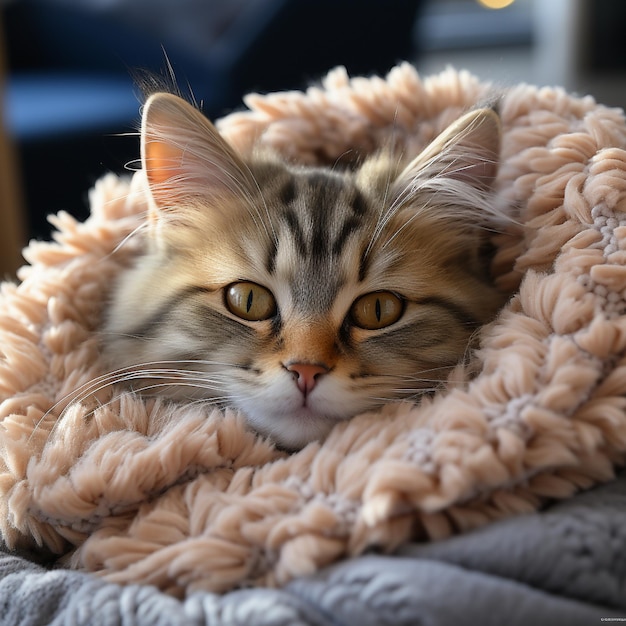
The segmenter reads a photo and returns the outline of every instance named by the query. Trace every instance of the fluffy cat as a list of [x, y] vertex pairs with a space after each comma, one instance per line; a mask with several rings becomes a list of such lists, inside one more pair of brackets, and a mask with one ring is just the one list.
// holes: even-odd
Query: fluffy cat
[[114, 291], [104, 335], [106, 355], [116, 376], [144, 393], [159, 393], [181, 400], [204, 400], [241, 409], [251, 427], [289, 450], [325, 436], [336, 423], [394, 400], [414, 400], [434, 389], [466, 353], [472, 333], [495, 315], [504, 298], [490, 282], [484, 251], [488, 232], [497, 223], [491, 189], [496, 174], [500, 140], [500, 121], [493, 109], [479, 109], [463, 115], [412, 161], [402, 164], [388, 153], [376, 154], [351, 169], [296, 166], [264, 152], [244, 161], [196, 108], [171, 93], [152, 94], [144, 106], [141, 134], [142, 164], [150, 188], [151, 210], [145, 234], [145, 252], [135, 267], [124, 273]]

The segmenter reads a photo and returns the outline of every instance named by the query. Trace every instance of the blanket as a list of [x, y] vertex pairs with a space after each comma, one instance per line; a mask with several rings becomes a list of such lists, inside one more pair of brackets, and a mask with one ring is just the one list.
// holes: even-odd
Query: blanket
[[[248, 430], [237, 413], [140, 397], [103, 384], [99, 328], [111, 283], [139, 254], [147, 204], [141, 171], [131, 179], [109, 175], [98, 182], [90, 196], [91, 216], [82, 224], [63, 212], [54, 217], [55, 241], [30, 243], [18, 283], [3, 283], [0, 298], [0, 533], [7, 550], [33, 550], [60, 565], [98, 575], [98, 584], [147, 585], [181, 599], [251, 587], [286, 588], [336, 562], [339, 577], [356, 575], [341, 567], [367, 552], [390, 553], [409, 542], [441, 540], [511, 516], [524, 514], [613, 478], [626, 453], [626, 163], [626, 124], [623, 112], [556, 89], [520, 85], [500, 93], [498, 104], [503, 126], [502, 161], [496, 184], [497, 201], [513, 215], [510, 227], [495, 237], [494, 276], [511, 297], [494, 322], [483, 329], [470, 363], [453, 371], [443, 392], [417, 406], [398, 402], [336, 426], [327, 439], [288, 456]], [[493, 87], [464, 72], [449, 71], [423, 80], [409, 64], [401, 64], [384, 78], [349, 78], [343, 69], [332, 70], [322, 83], [306, 91], [247, 96], [247, 109], [220, 120], [219, 129], [242, 154], [261, 142], [296, 162], [329, 165], [352, 149], [364, 154], [390, 143], [414, 155], [463, 111], [494, 97]], [[361, 562], [373, 573], [378, 556]], [[60, 577], [82, 586], [85, 579]]]
[[606, 620], [619, 621], [626, 619], [626, 604], [624, 558], [626, 549], [626, 474], [616, 480], [576, 496], [541, 513], [517, 516], [441, 542], [405, 545], [397, 554], [388, 556], [372, 554], [340, 562], [311, 576], [298, 578], [281, 589], [261, 588], [235, 590], [225, 594], [197, 592], [180, 601], [150, 586], [133, 584], [120, 586], [77, 571], [48, 571], [29, 560], [0, 552], [0, 625], [5, 626], [28, 626], [45, 623], [54, 626], [109, 626], [114, 623], [141, 626], [414, 626], [418, 624], [449, 626], [468, 624], [525, 626], [588, 625]]

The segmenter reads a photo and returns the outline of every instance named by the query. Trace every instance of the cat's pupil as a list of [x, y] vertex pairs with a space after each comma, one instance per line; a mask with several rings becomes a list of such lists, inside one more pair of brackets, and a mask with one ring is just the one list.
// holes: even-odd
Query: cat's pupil
[[249, 313], [252, 306], [253, 300], [253, 290], [251, 289], [250, 288], [247, 300], [246, 311]]
[[381, 318], [381, 307], [380, 300], [378, 297], [376, 300], [375, 309], [376, 317], [378, 322], [380, 322]]

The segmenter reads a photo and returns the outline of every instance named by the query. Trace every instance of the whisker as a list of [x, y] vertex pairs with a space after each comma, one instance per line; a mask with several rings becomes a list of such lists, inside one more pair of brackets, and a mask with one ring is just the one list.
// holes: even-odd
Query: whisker
[[266, 225], [261, 214], [252, 199], [250, 199], [250, 205], [254, 210], [261, 221], [267, 236], [271, 238], [274, 244], [278, 246], [279, 241], [278, 236], [274, 228], [269, 209], [261, 186], [248, 165], [244, 164], [246, 167], [246, 174], [250, 177], [256, 188], [263, 203], [263, 205], [267, 219], [267, 223]]
[[128, 241], [134, 237], [139, 233], [144, 230], [148, 227], [148, 221], [144, 221], [140, 224], [121, 240], [109, 254], [104, 257], [105, 260], [108, 259], [119, 251]]
[[[220, 406], [229, 399], [229, 396], [212, 396], [214, 397], [209, 397], [190, 399], [186, 400], [190, 404], [201, 404], [201, 403], [209, 405]], [[119, 397], [115, 397], [105, 402], [100, 402], [99, 405], [85, 414], [83, 418], [87, 419], [94, 416], [96, 412], [113, 404], [119, 400]], [[145, 391], [155, 389], [162, 387], [175, 386], [170, 383], [168, 384], [162, 383], [164, 384], [152, 385], [141, 389], [138, 391]], [[201, 389], [205, 389], [200, 385], [196, 386]], [[182, 383], [181, 386], [185, 386]]]
[[[135, 172], [141, 170], [142, 166], [142, 163], [140, 158], [136, 158], [129, 161], [124, 164], [124, 169], [128, 171]], [[134, 134], [138, 136], [138, 133]]]
[[[176, 369], [169, 367], [154, 367], [158, 365], [164, 366], [169, 363], [174, 365], [189, 364], [195, 364], [228, 366], [228, 364], [205, 360], [189, 360], [185, 361], [156, 361], [123, 368], [97, 376], [65, 395], [51, 406], [38, 421], [29, 437], [32, 437], [47, 417], [55, 412], [59, 407], [64, 406], [58, 419], [62, 419], [64, 413], [72, 402], [83, 402], [86, 398], [91, 397], [108, 387], [135, 380], [148, 379], [161, 379], [174, 376], [179, 384], [191, 386], [195, 383], [198, 388], [220, 390], [225, 382], [231, 378], [227, 375], [200, 370]], [[172, 385], [172, 380], [167, 384], [162, 386]]]
[[371, 401], [383, 404], [396, 402], [411, 401], [417, 402], [422, 399], [423, 396], [435, 393], [441, 389], [438, 387], [427, 388], [421, 389], [412, 393], [399, 393], [394, 397], [388, 395], [386, 396], [367, 395], [366, 398]]
[[[387, 204], [392, 184], [392, 168], [388, 168], [383, 199], [378, 219], [374, 231], [366, 249], [364, 255], [367, 259], [370, 253], [372, 248], [378, 240], [384, 231], [386, 226], [398, 209], [400, 205], [397, 199], [388, 206], [386, 210], [384, 208]], [[402, 155], [398, 155], [396, 166], [397, 168], [402, 159]]]

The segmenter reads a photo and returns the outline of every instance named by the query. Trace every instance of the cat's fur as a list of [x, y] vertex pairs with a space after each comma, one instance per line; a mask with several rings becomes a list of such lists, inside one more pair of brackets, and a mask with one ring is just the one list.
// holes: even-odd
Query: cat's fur
[[435, 387], [464, 356], [474, 330], [493, 317], [503, 298], [490, 282], [483, 252], [486, 235], [496, 222], [490, 190], [497, 170], [500, 136], [499, 118], [491, 108], [467, 113], [408, 164], [386, 153], [372, 156], [352, 170], [293, 166], [266, 152], [243, 161], [199, 111], [175, 95], [161, 93], [151, 96], [144, 108], [142, 127], [142, 164], [149, 183], [152, 206], [145, 237], [146, 251], [135, 267], [123, 275], [115, 291], [103, 337], [114, 378], [127, 381], [145, 392], [166, 394], [177, 399], [205, 399], [241, 409], [253, 429], [270, 436], [280, 445], [293, 450], [326, 435], [335, 423], [397, 399], [413, 400]]

